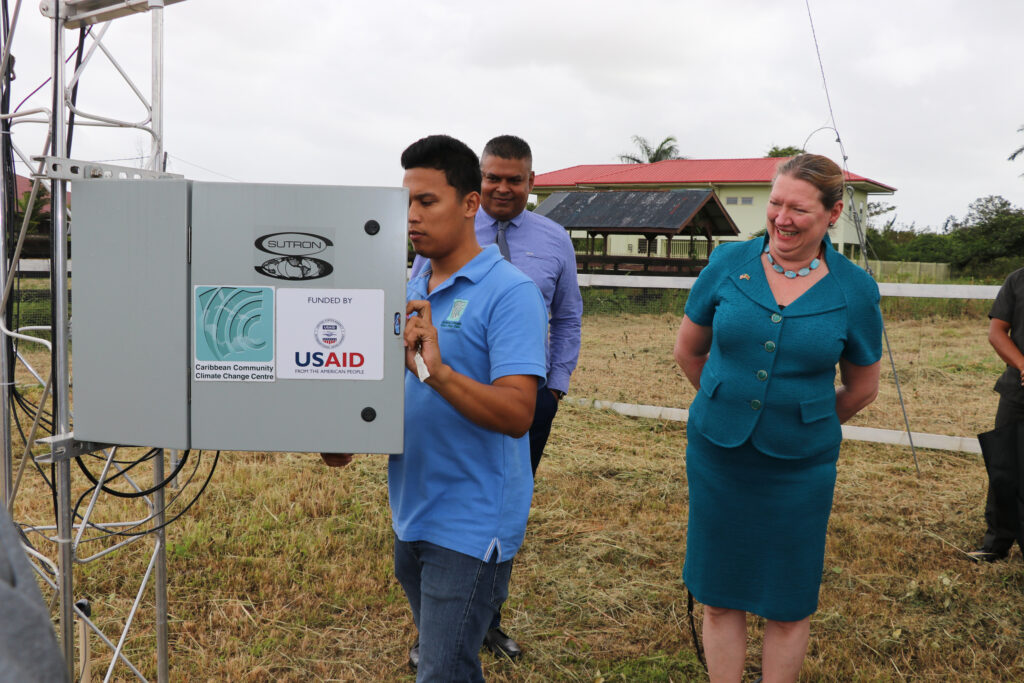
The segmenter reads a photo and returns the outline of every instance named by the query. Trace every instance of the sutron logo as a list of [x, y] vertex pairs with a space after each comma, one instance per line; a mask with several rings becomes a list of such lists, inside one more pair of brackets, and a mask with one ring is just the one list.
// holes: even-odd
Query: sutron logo
[[265, 235], [260, 237], [255, 241], [255, 245], [259, 250], [272, 254], [286, 256], [309, 256], [323, 252], [328, 247], [333, 246], [332, 242], [327, 238], [310, 233], [292, 232], [283, 232]]
[[312, 256], [323, 252], [334, 245], [330, 239], [316, 234], [297, 232], [282, 232], [263, 235], [255, 240], [255, 247], [261, 251], [276, 256], [254, 266], [257, 272], [268, 277], [284, 280], [311, 280], [324, 277], [333, 273], [333, 266], [328, 261]]

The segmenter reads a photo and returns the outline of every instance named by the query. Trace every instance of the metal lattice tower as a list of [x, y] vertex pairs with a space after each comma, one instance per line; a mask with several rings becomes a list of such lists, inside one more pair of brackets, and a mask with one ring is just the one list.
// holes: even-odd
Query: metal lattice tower
[[[69, 180], [166, 177], [163, 146], [163, 8], [182, 0], [43, 0], [38, 8], [51, 21], [51, 105], [4, 115], [7, 125], [35, 124], [47, 126], [47, 140], [42, 154], [28, 157], [14, 144], [14, 151], [23, 163], [35, 169], [33, 187], [21, 227], [9, 225], [6, 215], [0, 225], [0, 243], [6, 246], [13, 235], [18, 235], [13, 258], [0, 263], [0, 287], [6, 312], [31, 210], [42, 182], [50, 182], [52, 233], [50, 254], [52, 323], [49, 327], [50, 341], [25, 329], [13, 330], [5, 313], [1, 331], [4, 337], [45, 346], [50, 350], [51, 363], [48, 380], [33, 370], [44, 390], [19, 463], [14, 460], [11, 418], [13, 375], [6, 340], [0, 346], [0, 400], [4, 401], [0, 428], [5, 433], [0, 450], [0, 500], [14, 515], [19, 482], [34, 443], [49, 443], [49, 453], [35, 457], [37, 463], [53, 464], [57, 504], [55, 526], [35, 526], [30, 530], [50, 542], [52, 555], [26, 547], [40, 577], [49, 585], [58, 599], [58, 634], [71, 680], [75, 680], [75, 618], [79, 618], [81, 667], [88, 668], [88, 635], [90, 631], [113, 651], [105, 679], [109, 680], [120, 662], [142, 681], [145, 676], [124, 656], [122, 648], [149, 582], [155, 589], [157, 681], [168, 681], [166, 562], [164, 531], [164, 451], [153, 454], [153, 487], [137, 484], [124, 475], [137, 492], [143, 493], [149, 513], [142, 521], [91, 523], [90, 518], [107, 477], [121, 470], [115, 445], [87, 444], [76, 441], [71, 430], [71, 402], [67, 192]], [[81, 546], [86, 528], [101, 529], [135, 528], [143, 524], [152, 529], [153, 551], [122, 633], [115, 643], [91, 621], [87, 604], [75, 604], [74, 565], [100, 560], [118, 548], [146, 537], [135, 533], [90, 557]], [[125, 121], [79, 110], [70, 93], [97, 52], [104, 54], [148, 111], [144, 121]], [[67, 130], [71, 116], [77, 125], [142, 131], [150, 136], [150, 153], [144, 170], [68, 158]], [[113, 19], [148, 11], [152, 21], [151, 87], [148, 99], [132, 81], [103, 41]], [[105, 464], [87, 510], [77, 523], [71, 497], [71, 460], [87, 453], [101, 453]], [[88, 27], [89, 47], [69, 80], [66, 75], [66, 30]], [[9, 29], [4, 37], [1, 69], [8, 92], [10, 87], [11, 43], [20, 14], [22, 0], [16, 0]], [[39, 438], [39, 425], [48, 394], [52, 396], [53, 437]]]

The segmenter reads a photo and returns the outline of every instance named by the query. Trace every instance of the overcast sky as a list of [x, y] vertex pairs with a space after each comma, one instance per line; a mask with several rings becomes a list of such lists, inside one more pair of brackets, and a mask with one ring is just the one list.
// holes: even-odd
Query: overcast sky
[[[478, 151], [491, 136], [514, 132], [531, 143], [537, 173], [575, 165], [617, 162], [617, 155], [634, 151], [630, 136], [640, 134], [655, 142], [674, 134], [682, 154], [694, 158], [762, 157], [772, 145], [795, 145], [840, 159], [835, 133], [815, 130], [832, 124], [805, 0], [746, 1], [636, 0], [627, 3], [573, 0], [526, 0], [505, 4], [454, 0], [355, 2], [344, 0], [188, 0], [165, 9], [165, 134], [170, 170], [198, 180], [363, 185], [400, 185], [400, 150], [422, 135], [443, 132], [459, 137]], [[897, 188], [895, 196], [874, 198], [897, 205], [898, 223], [939, 228], [948, 215], [964, 216], [971, 201], [993, 193], [1024, 206], [1024, 158], [1009, 163], [1007, 156], [1024, 142], [1024, 78], [1020, 46], [1024, 4], [1019, 0], [862, 0], [858, 2], [809, 1], [835, 118], [852, 171]], [[49, 75], [49, 24], [32, 0], [25, 3], [13, 41], [17, 74], [11, 103], [15, 106]], [[99, 53], [82, 76], [78, 105], [90, 112], [140, 121], [145, 112]], [[149, 93], [150, 19], [140, 16], [114, 21], [104, 41], [142, 91]], [[137, 157], [150, 143], [138, 131], [77, 129], [72, 157], [91, 160]], [[26, 155], [41, 153], [40, 126], [16, 126], [15, 139]], [[46, 88], [21, 107], [48, 106], [51, 96]], [[67, 33], [68, 44], [77, 43], [77, 31]]]

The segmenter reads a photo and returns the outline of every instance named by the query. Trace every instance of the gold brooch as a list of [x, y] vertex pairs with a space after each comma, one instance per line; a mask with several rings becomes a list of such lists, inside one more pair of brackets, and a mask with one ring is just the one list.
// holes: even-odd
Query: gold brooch
[[748, 280], [750, 279], [750, 275], [746, 273], [739, 275], [739, 279], [744, 280]]

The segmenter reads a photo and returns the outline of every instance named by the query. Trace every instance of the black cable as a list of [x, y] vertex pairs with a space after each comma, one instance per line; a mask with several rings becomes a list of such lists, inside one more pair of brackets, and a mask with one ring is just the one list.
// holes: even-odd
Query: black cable
[[[47, 78], [28, 95], [20, 101], [14, 110], [15, 113], [34, 95], [51, 82], [52, 76]], [[71, 61], [71, 59], [76, 55], [73, 53], [65, 60], [65, 64]]]
[[[103, 531], [101, 535], [88, 539], [97, 540], [111, 536], [120, 536], [133, 537], [144, 536], [164, 528], [175, 521], [188, 511], [199, 499], [205, 491], [218, 465], [221, 451], [216, 451], [214, 461], [208, 474], [200, 489], [184, 508], [172, 517], [156, 527], [148, 528], [144, 531], [139, 532], [106, 530], [92, 523], [87, 524], [91, 527]], [[158, 515], [166, 512], [183, 495], [184, 491], [194, 478], [202, 462], [202, 451], [199, 451], [194, 469], [177, 494], [162, 509], [128, 528], [136, 529], [152, 521]], [[92, 488], [81, 496], [76, 504], [73, 518], [81, 519], [77, 512], [78, 508], [85, 497], [91, 493]]]
[[[3, 203], [0, 207], [0, 218], [7, 227], [8, 244], [0, 245], [4, 249], [3, 258], [4, 271], [10, 276], [11, 252], [16, 242], [12, 234], [11, 226], [16, 225], [18, 204], [16, 175], [11, 134], [11, 122], [6, 116], [10, 111], [11, 82], [13, 78], [14, 57], [11, 53], [6, 70], [0, 76], [0, 113], [6, 117], [0, 120], [0, 133], [2, 137], [0, 144], [0, 174], [2, 178]], [[2, 16], [2, 32], [3, 41], [0, 41], [0, 53], [9, 45], [9, 15], [8, 0], [3, 0], [0, 9]], [[7, 377], [14, 377], [15, 362], [13, 338], [5, 335], [3, 342], [8, 350]], [[1, 313], [5, 321], [10, 322], [14, 319], [13, 297], [10, 297]]]
[[705, 660], [702, 647], [697, 632], [694, 614], [694, 597], [687, 587], [687, 608], [689, 621], [694, 648], [699, 662], [703, 665], [704, 668], [707, 672], [707, 664]]
[[[66, 140], [66, 157], [71, 159], [72, 142], [75, 120], [75, 114], [74, 107], [77, 103], [78, 88], [80, 83], [80, 78], [76, 78], [71, 94], [71, 103], [72, 107], [68, 118]], [[79, 31], [79, 40], [77, 48], [75, 51], [75, 68], [74, 73], [77, 74], [82, 64], [85, 39], [92, 27], [82, 26]]]
[[12, 387], [12, 399], [16, 404], [20, 408], [25, 412], [27, 416], [34, 417], [36, 413], [40, 413], [39, 422], [40, 426], [48, 431], [52, 431], [52, 418], [48, 412], [32, 403], [30, 400], [17, 390], [17, 387]]
[[[89, 453], [84, 453], [79, 457], [88, 457], [105, 462], [108, 458], [95, 452], [91, 452]], [[122, 460], [114, 458], [109, 461], [119, 465], [132, 465], [138, 462], [138, 460]], [[148, 461], [152, 456], [148, 454], [143, 458]]]
[[[116, 497], [129, 499], [147, 496], [168, 485], [177, 476], [188, 460], [190, 451], [186, 450], [183, 457], [172, 472], [160, 483], [154, 484], [151, 488], [139, 491], [124, 492], [108, 488], [104, 484], [101, 490]], [[154, 458], [159, 449], [152, 449], [147, 454], [124, 469], [120, 470], [107, 480], [107, 483], [127, 474], [130, 469]], [[80, 456], [75, 459], [80, 469], [93, 485], [93, 490], [100, 482], [85, 465]]]
[[[31, 458], [32, 463], [38, 473], [50, 491], [55, 518], [57, 518], [58, 500], [56, 488], [53, 481], [52, 474], [49, 478], [45, 471], [35, 458]], [[18, 411], [12, 409], [12, 415], [15, 426], [24, 443], [28, 442], [27, 437], [22, 426]]]

